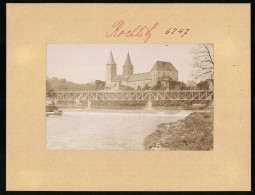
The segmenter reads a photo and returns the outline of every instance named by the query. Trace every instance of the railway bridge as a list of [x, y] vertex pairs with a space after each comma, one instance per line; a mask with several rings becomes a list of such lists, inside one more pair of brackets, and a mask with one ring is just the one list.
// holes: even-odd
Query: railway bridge
[[98, 91], [46, 91], [46, 99], [57, 102], [59, 100], [72, 100], [78, 103], [82, 100], [82, 101], [87, 100], [88, 102], [88, 108], [91, 108], [91, 101], [144, 101], [148, 101], [148, 108], [152, 108], [152, 101], [158, 101], [160, 100], [169, 101], [173, 100], [186, 101], [196, 100], [201, 101], [209, 101], [213, 100], [213, 91], [205, 90], [144, 90], [122, 91], [113, 91], [102, 90]]

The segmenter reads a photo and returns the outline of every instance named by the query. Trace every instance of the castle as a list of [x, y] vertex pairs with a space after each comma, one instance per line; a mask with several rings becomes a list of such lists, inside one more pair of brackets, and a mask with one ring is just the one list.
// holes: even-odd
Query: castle
[[150, 88], [154, 86], [159, 82], [168, 89], [169, 89], [169, 79], [172, 79], [174, 81], [178, 81], [178, 72], [176, 68], [169, 62], [161, 61], [156, 61], [154, 65], [150, 71], [142, 73], [134, 74], [134, 66], [131, 62], [130, 56], [128, 52], [127, 56], [126, 61], [124, 65], [123, 66], [123, 74], [118, 76], [116, 71], [117, 65], [114, 60], [113, 56], [111, 51], [109, 58], [109, 59], [106, 65], [105, 86], [106, 89], [116, 90], [120, 90], [120, 86], [127, 86], [131, 87], [135, 89], [143, 89], [147, 84]]

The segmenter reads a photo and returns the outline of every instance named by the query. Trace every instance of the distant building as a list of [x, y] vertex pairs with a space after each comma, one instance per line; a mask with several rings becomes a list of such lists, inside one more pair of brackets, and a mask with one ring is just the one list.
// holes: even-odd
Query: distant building
[[127, 86], [129, 86], [135, 89], [140, 88], [138, 87], [142, 88], [147, 85], [151, 87], [152, 87], [157, 84], [158, 80], [159, 81], [165, 86], [169, 89], [169, 82], [167, 82], [171, 79], [174, 81], [178, 81], [178, 72], [176, 68], [169, 62], [161, 61], [156, 61], [154, 65], [150, 71], [142, 73], [134, 74], [134, 66], [131, 62], [130, 56], [128, 52], [127, 56], [126, 61], [124, 65], [123, 66], [123, 74], [118, 76], [116, 71], [117, 65], [114, 60], [113, 56], [111, 51], [109, 58], [109, 59], [106, 65], [105, 88], [108, 89], [119, 89], [120, 85]]

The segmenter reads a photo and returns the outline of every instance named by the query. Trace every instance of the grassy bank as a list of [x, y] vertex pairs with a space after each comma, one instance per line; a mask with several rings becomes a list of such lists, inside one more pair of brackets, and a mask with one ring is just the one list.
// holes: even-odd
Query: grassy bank
[[213, 150], [213, 111], [210, 112], [196, 112], [192, 113], [184, 119], [178, 121], [174, 123], [164, 123], [157, 126], [157, 130], [145, 138], [144, 145], [146, 150]]

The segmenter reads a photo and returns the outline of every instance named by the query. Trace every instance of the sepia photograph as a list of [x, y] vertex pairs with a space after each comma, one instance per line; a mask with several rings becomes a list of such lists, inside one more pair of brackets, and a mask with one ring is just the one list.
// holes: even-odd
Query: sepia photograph
[[150, 191], [154, 192], [169, 191], [249, 191], [251, 187], [251, 36], [251, 4], [244, 3], [102, 3], [6, 3], [6, 28], [6, 71], [6, 136], [2, 136], [6, 142], [6, 191]]
[[214, 92], [214, 47], [212, 43], [177, 44], [167, 44], [47, 44], [47, 67], [46, 90], [46, 149], [51, 150], [117, 150], [184, 151], [213, 151]]

